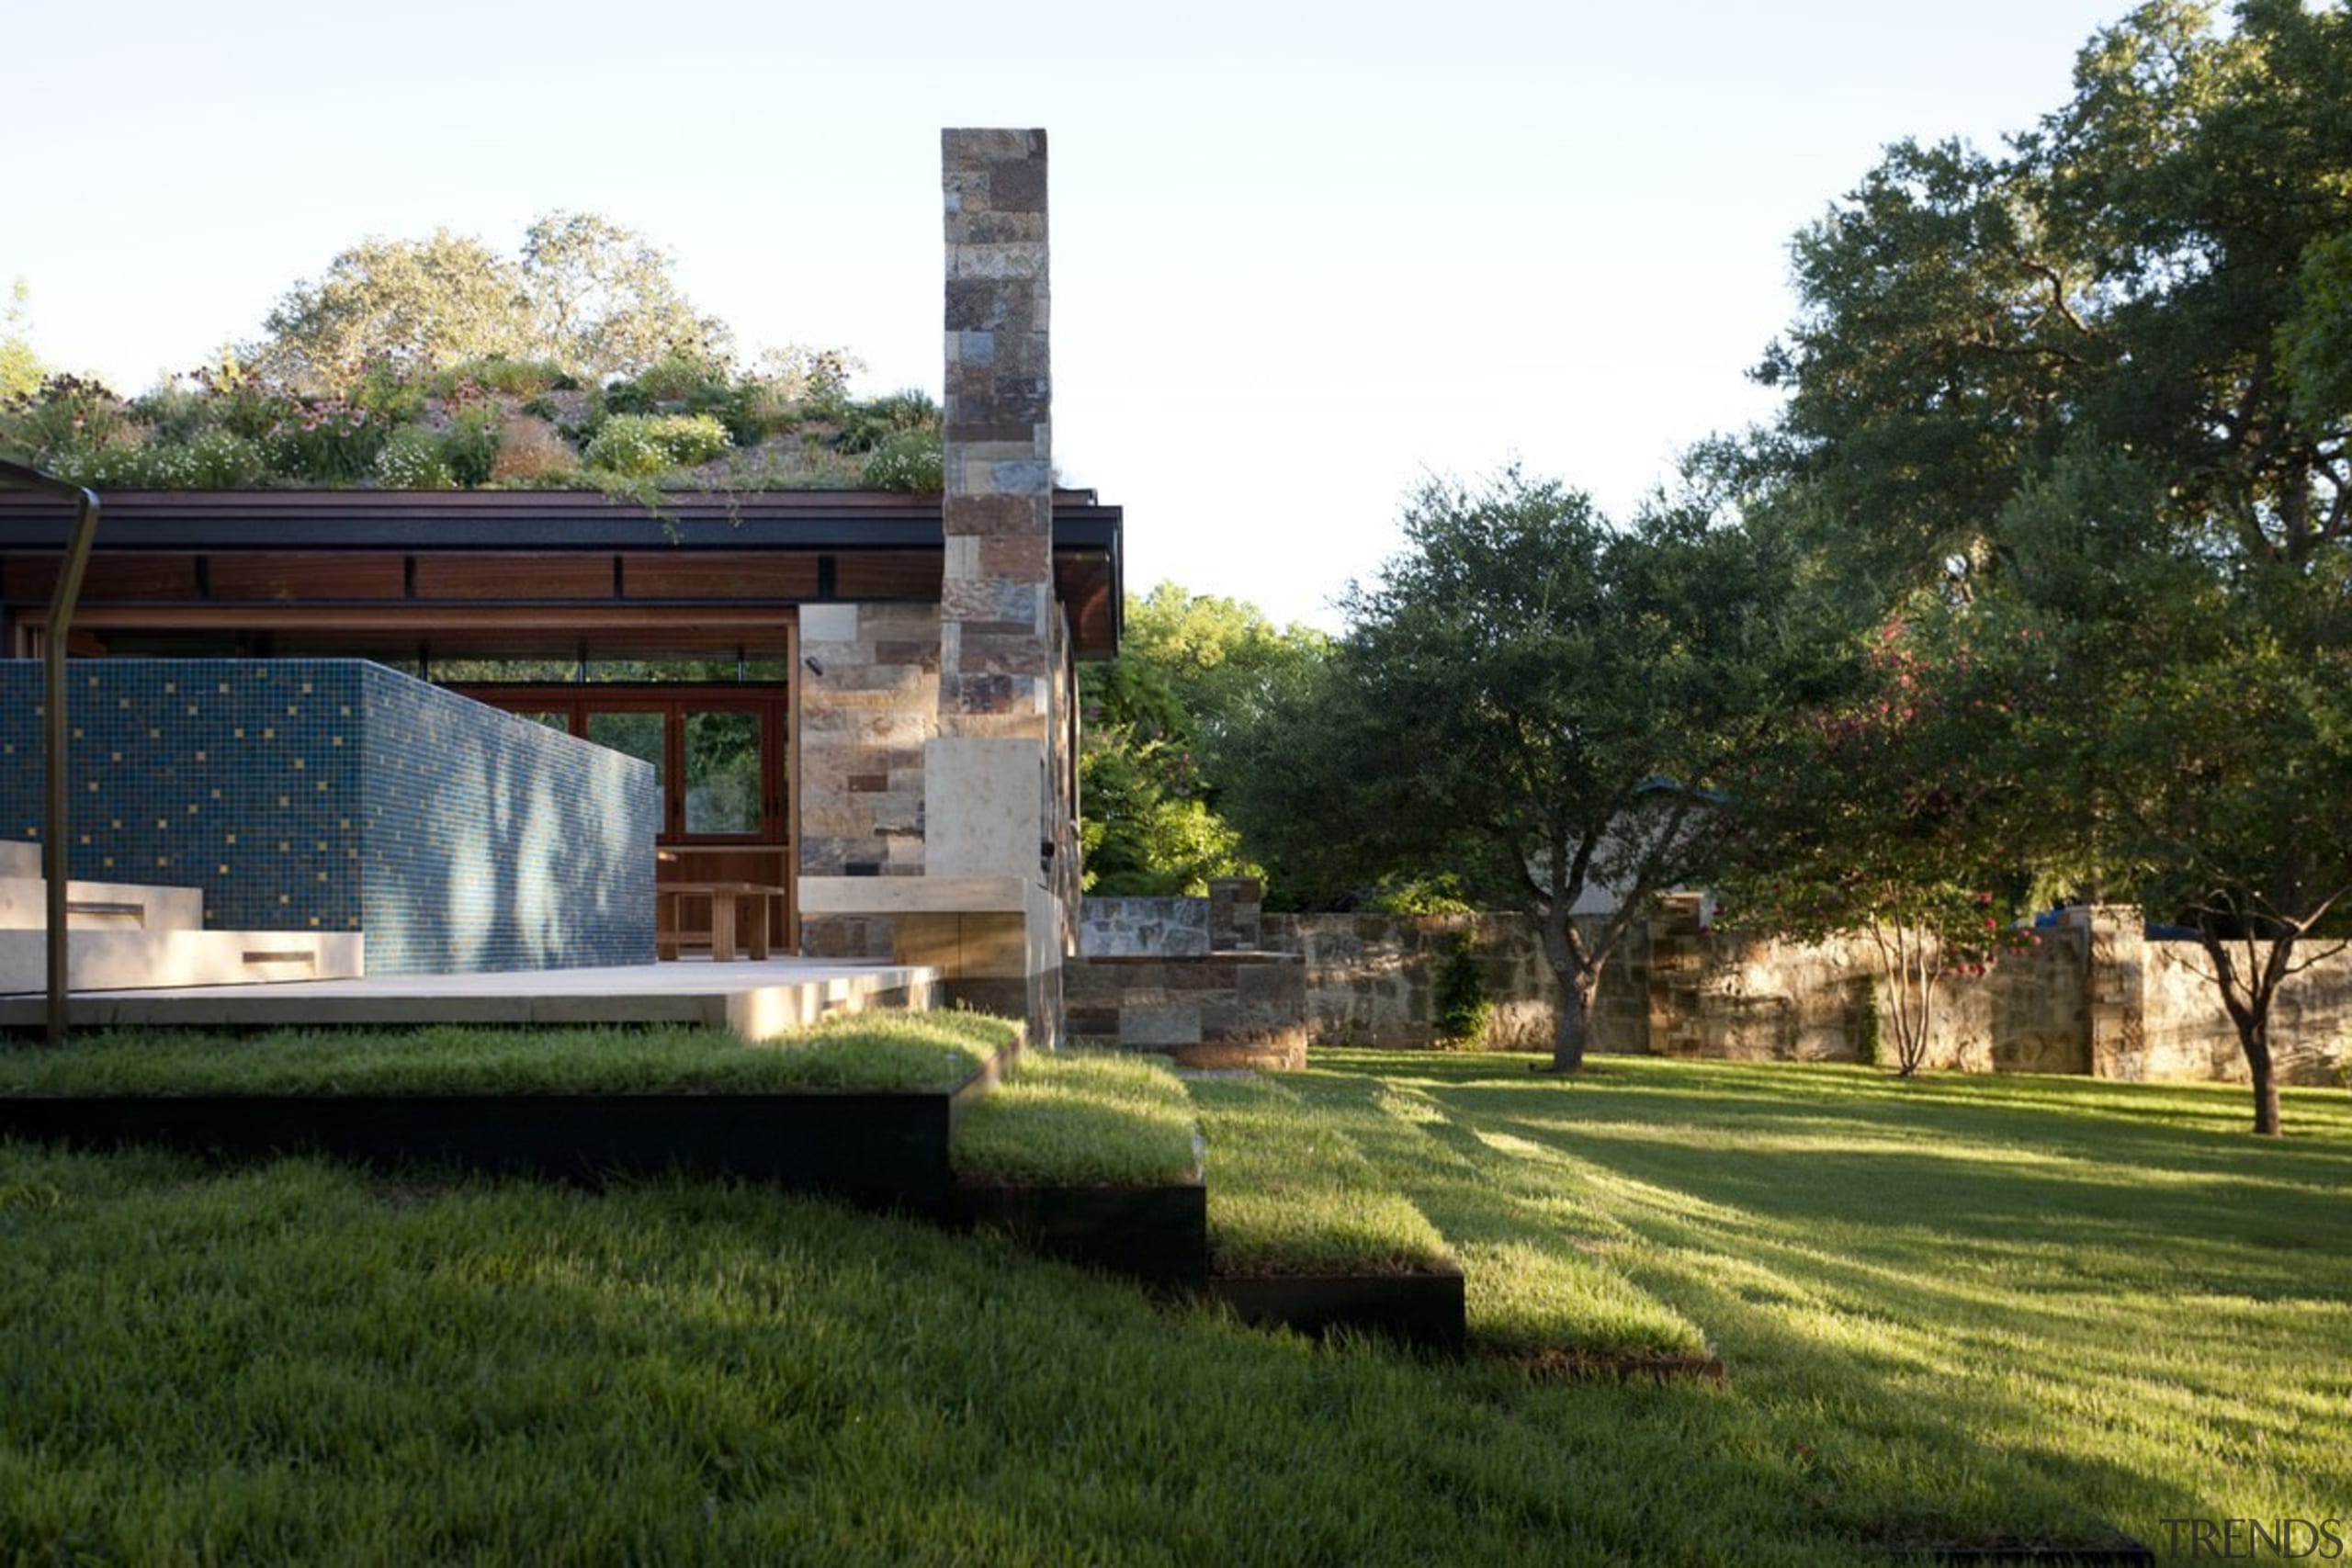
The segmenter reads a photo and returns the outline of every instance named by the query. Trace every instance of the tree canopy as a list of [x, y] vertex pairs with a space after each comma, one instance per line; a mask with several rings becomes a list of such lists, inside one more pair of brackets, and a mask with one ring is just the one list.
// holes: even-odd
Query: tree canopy
[[1225, 787], [1250, 767], [1249, 751], [1278, 694], [1309, 679], [1327, 653], [1328, 638], [1306, 626], [1276, 627], [1256, 606], [1163, 583], [1126, 604], [1125, 637], [1119, 658], [1081, 673], [1087, 724], [1081, 764], [1082, 832], [1090, 889], [1106, 895], [1204, 893], [1207, 877], [1264, 871], [1222, 808]]
[[297, 282], [265, 321], [264, 334], [243, 355], [257, 372], [306, 391], [344, 393], [372, 369], [413, 376], [481, 359], [548, 360], [583, 380], [638, 375], [667, 360], [718, 362], [729, 347], [724, 326], [696, 312], [675, 288], [671, 257], [632, 231], [597, 214], [559, 211], [544, 215], [529, 226], [519, 258], [507, 258], [473, 238], [440, 230], [425, 240], [369, 239], [337, 254], [320, 279]]
[[0, 403], [30, 396], [41, 384], [45, 372], [22, 331], [29, 288], [22, 278], [13, 281], [6, 310], [0, 310]]
[[[1956, 143], [1901, 144], [1794, 246], [1801, 314], [1758, 373], [1791, 394], [1783, 418], [1748, 450], [1757, 525], [1804, 544], [1823, 604], [1847, 605], [1849, 642], [1899, 604], [1945, 649], [1996, 647], [2007, 630], [2038, 636], [2047, 656], [2014, 676], [2031, 701], [1966, 743], [1966, 773], [2000, 774], [2049, 831], [2032, 856], [2079, 897], [2128, 897], [2199, 930], [2255, 1076], [2258, 1127], [2277, 1128], [2266, 1019], [2296, 950], [2352, 887], [2345, 835], [2317, 826], [2346, 799], [2347, 585], [2352, 583], [2352, 13], [2278, 0], [2245, 0], [2225, 28], [2202, 6], [2156, 0], [2096, 37], [2078, 58], [2073, 98], [1995, 156]], [[1940, 688], [1962, 678], [1950, 660], [1920, 677]], [[2018, 855], [2018, 829], [1986, 824]]]
[[1747, 537], [1695, 507], [1655, 507], [1626, 530], [1612, 528], [1580, 491], [1510, 468], [1479, 487], [1433, 479], [1407, 504], [1401, 522], [1407, 547], [1344, 601], [1351, 626], [1297, 728], [1283, 735], [1292, 765], [1252, 770], [1256, 798], [1244, 818], [1321, 837], [1323, 859], [1349, 859], [1364, 871], [1404, 865], [1453, 876], [1473, 897], [1529, 914], [1563, 991], [1554, 1062], [1563, 1071], [1582, 1066], [1595, 985], [1648, 897], [1690, 876], [1712, 844], [1724, 767], [1753, 743], [1777, 685], [1770, 571]]

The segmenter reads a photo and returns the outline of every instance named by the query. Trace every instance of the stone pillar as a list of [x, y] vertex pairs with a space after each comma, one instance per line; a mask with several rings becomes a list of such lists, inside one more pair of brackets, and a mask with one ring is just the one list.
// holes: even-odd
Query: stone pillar
[[2093, 1077], [2138, 1081], [2145, 1076], [2144, 1006], [2145, 965], [2144, 916], [2136, 905], [2071, 907], [2059, 914], [2062, 926], [2086, 933], [2086, 967], [2085, 995], [2089, 1070]]
[[1210, 946], [1214, 952], [1254, 950], [1260, 947], [1262, 912], [1262, 881], [1255, 877], [1208, 878], [1208, 891]]
[[1051, 701], [1052, 475], [1046, 133], [1042, 130], [949, 130], [942, 132], [945, 244], [944, 561], [940, 698], [941, 734], [951, 737], [1023, 737], [1045, 744]]
[[925, 874], [997, 892], [902, 928], [912, 943], [941, 946], [953, 926], [948, 992], [967, 1004], [1027, 1016], [1033, 1040], [1050, 1046], [1061, 1032], [1060, 966], [1069, 934], [1054, 874], [1060, 835], [1054, 769], [1057, 648], [1052, 561], [1052, 473], [1046, 135], [1043, 130], [946, 130], [942, 138], [945, 261], [943, 570], [937, 736], [925, 747]]
[[[825, 849], [824, 874], [801, 876], [803, 919], [845, 950], [885, 932], [899, 961], [939, 967], [949, 999], [1028, 1020], [1032, 1043], [1051, 1047], [1061, 1034], [1063, 959], [1074, 937], [1075, 854], [1070, 807], [1056, 751], [1068, 699], [1067, 638], [1053, 581], [1046, 136], [1042, 130], [946, 130], [942, 137], [945, 254], [943, 574], [938, 618], [935, 697], [927, 703], [929, 664], [891, 683], [888, 714], [861, 712], [842, 682], [811, 679], [817, 691], [804, 705], [804, 748], [820, 733], [892, 748], [890, 765], [853, 768], [840, 795], [802, 816], [812, 852]], [[804, 638], [823, 631], [875, 661], [904, 666], [922, 651], [899, 633], [866, 652], [861, 641], [872, 607], [827, 606], [803, 615]], [[921, 743], [920, 779], [896, 750]], [[888, 799], [888, 813], [865, 807], [865, 795]], [[832, 705], [820, 729], [817, 696]], [[887, 855], [865, 846], [888, 837]]]

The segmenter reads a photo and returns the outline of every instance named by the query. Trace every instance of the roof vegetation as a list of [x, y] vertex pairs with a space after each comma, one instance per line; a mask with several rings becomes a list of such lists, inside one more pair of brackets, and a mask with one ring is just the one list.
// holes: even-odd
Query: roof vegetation
[[941, 490], [940, 410], [927, 394], [912, 389], [859, 400], [849, 389], [861, 361], [844, 350], [795, 345], [741, 363], [722, 323], [697, 313], [674, 287], [668, 255], [597, 215], [556, 212], [535, 221], [513, 259], [467, 237], [364, 242], [340, 254], [319, 279], [299, 281], [270, 312], [255, 340], [221, 351], [214, 363], [129, 398], [91, 378], [28, 365], [0, 386], [0, 452], [75, 482], [110, 489], [379, 488], [396, 491], [587, 489], [646, 498], [669, 490], [876, 489], [917, 492]]

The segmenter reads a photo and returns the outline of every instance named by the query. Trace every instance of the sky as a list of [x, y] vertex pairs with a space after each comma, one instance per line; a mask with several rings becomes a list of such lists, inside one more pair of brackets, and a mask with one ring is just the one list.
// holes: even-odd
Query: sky
[[1787, 246], [1900, 139], [1961, 137], [1990, 149], [2065, 100], [2075, 54], [2124, 0], [1783, 0], [1782, 4], [1234, 3], [831, 4], [514, 5], [414, 0], [391, 7], [3, 0], [15, 136], [0, 220], [0, 278], [28, 285], [28, 337], [45, 360], [136, 391], [254, 335], [275, 300], [361, 238], [467, 232], [512, 253], [533, 217], [558, 208], [602, 212], [669, 250], [687, 297], [733, 327], [741, 346], [845, 345], [868, 364], [858, 389], [941, 389], [940, 128], [1038, 125], [1049, 130], [1056, 456], [1063, 478], [1125, 508], [1129, 590], [1168, 580], [1336, 630], [1338, 596], [1397, 549], [1400, 502], [1433, 475], [1476, 481], [1511, 462], [1587, 491], [1611, 517], [1626, 517], [1693, 442], [1770, 417], [1774, 401], [1746, 375], [1794, 313]]

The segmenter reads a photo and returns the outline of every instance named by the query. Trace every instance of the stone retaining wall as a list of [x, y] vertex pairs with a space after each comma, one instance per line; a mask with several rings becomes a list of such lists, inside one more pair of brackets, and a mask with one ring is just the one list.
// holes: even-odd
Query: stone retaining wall
[[[1555, 1032], [1559, 993], [1532, 925], [1519, 915], [1422, 916], [1308, 914], [1263, 916], [1261, 941], [1271, 951], [1295, 953], [1305, 959], [1310, 1038], [1317, 1043], [1400, 1047], [1427, 1046], [1435, 1041], [1433, 987], [1459, 933], [1468, 932], [1494, 1010], [1485, 1044], [1509, 1048], [1548, 1048]], [[1638, 926], [1603, 976], [1595, 1004], [1595, 1049], [1638, 1053], [1648, 1049], [1647, 932]]]
[[1187, 1066], [1303, 1066], [1307, 1041], [1306, 966], [1296, 955], [1265, 953], [1219, 953], [1193, 957], [1078, 958], [1067, 961], [1062, 969], [1067, 1037], [1077, 1045], [1167, 1052]]
[[[2196, 942], [2144, 940], [2135, 909], [2075, 909], [1984, 976], [1951, 976], [1939, 985], [1928, 1062], [1939, 1069], [2084, 1074], [2119, 1078], [2243, 1079], [2245, 1065]], [[1676, 899], [1659, 918], [1638, 924], [1602, 976], [1594, 1021], [1595, 1050], [1744, 1060], [1858, 1061], [1889, 1049], [1869, 942], [1859, 935], [1809, 945], [1700, 928], [1696, 899]], [[1468, 932], [1495, 1010], [1487, 1046], [1542, 1050], [1553, 1037], [1558, 994], [1532, 924], [1517, 914], [1437, 917], [1316, 913], [1262, 917], [1262, 947], [1299, 957], [1307, 1038], [1317, 1043], [1410, 1048], [1433, 1043], [1435, 979], [1458, 933]], [[2284, 1083], [2335, 1084], [2352, 1066], [2352, 951], [2335, 951], [2290, 980], [2278, 1001], [2272, 1036]], [[1097, 903], [1173, 905], [1171, 900], [1088, 900], [1088, 931], [1138, 931], [1143, 911], [1097, 912]], [[1161, 912], [1156, 929], [1164, 932], [1177, 917]]]

